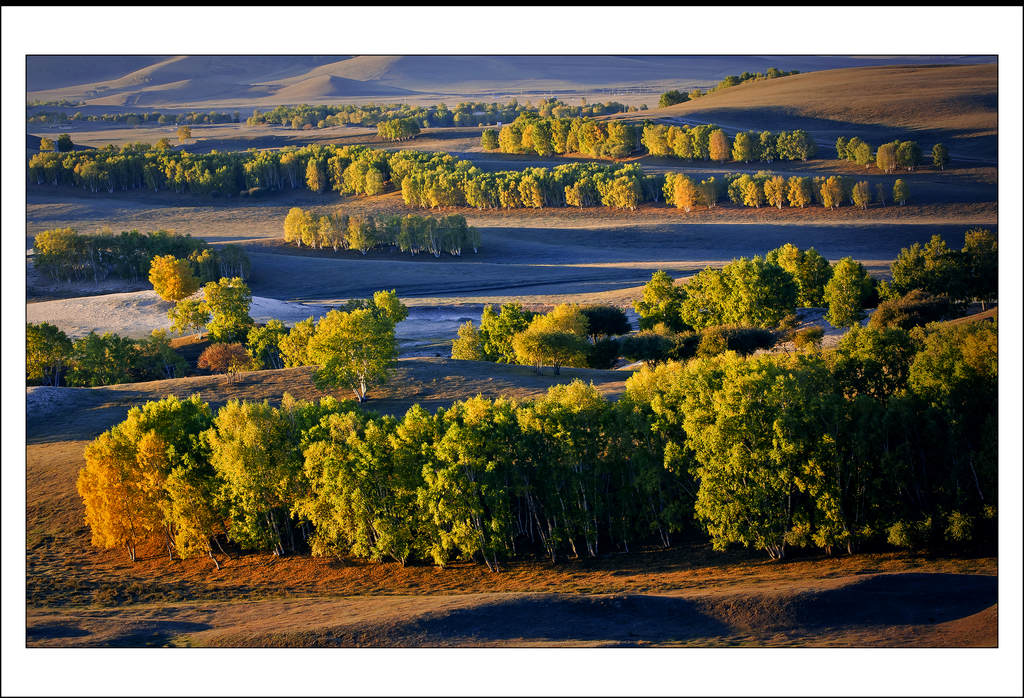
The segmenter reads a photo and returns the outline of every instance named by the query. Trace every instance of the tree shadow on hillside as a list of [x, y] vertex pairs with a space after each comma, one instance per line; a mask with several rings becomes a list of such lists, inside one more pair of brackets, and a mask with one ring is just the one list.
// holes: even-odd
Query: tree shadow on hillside
[[303, 643], [333, 646], [431, 646], [529, 641], [558, 643], [575, 642], [628, 645], [644, 642], [669, 643], [774, 632], [915, 625], [933, 625], [969, 616], [997, 603], [997, 582], [995, 576], [909, 573], [880, 575], [835, 589], [807, 593], [760, 595], [741, 594], [691, 599], [648, 595], [597, 596], [562, 594], [540, 594], [434, 613], [397, 623], [343, 627], [314, 632]]

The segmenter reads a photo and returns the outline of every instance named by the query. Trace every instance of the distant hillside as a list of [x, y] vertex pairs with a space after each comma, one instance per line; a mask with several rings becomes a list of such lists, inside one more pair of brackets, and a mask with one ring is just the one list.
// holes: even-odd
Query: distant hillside
[[[763, 71], [772, 66], [785, 70], [807, 71], [897, 62], [936, 62], [935, 57], [775, 56], [396, 56], [367, 55], [363, 56], [32, 56], [28, 57], [28, 99], [75, 99], [97, 106], [200, 107], [206, 103], [239, 105], [328, 101], [344, 97], [366, 97], [420, 93], [444, 95], [482, 95], [509, 92], [571, 92], [606, 88], [627, 90], [646, 87], [655, 98], [659, 88], [709, 86], [728, 74]], [[970, 63], [993, 59], [983, 57], [942, 57], [943, 63]]]
[[[914, 134], [928, 147], [937, 140], [944, 140], [959, 155], [995, 158], [996, 152], [998, 90], [996, 63], [978, 65], [864, 67], [822, 71], [748, 83], [718, 91], [684, 103], [642, 113], [645, 119], [698, 123], [713, 122], [728, 128], [773, 129], [805, 128], [825, 143], [834, 142], [836, 135], [858, 135], [875, 143], [895, 133]], [[624, 114], [607, 118], [637, 119], [637, 114]]]

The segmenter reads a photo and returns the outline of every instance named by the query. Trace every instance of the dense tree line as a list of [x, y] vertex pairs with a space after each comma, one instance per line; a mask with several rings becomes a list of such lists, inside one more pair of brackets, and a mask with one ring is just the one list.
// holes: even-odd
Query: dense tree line
[[406, 204], [426, 208], [459, 206], [512, 208], [568, 205], [634, 208], [641, 202], [660, 199], [661, 181], [658, 175], [644, 175], [638, 166], [605, 166], [589, 163], [491, 173], [445, 153], [427, 153], [409, 150], [388, 152], [357, 146], [312, 145], [301, 148], [193, 155], [182, 151], [138, 145], [67, 153], [38, 153], [29, 162], [29, 180], [38, 184], [78, 186], [95, 192], [145, 188], [195, 194], [227, 196], [302, 188], [318, 192], [330, 190], [343, 194], [374, 195], [390, 190], [401, 190]]
[[247, 276], [250, 268], [249, 260], [243, 249], [236, 245], [226, 245], [215, 248], [209, 246], [204, 240], [165, 231], [142, 233], [136, 230], [118, 233], [102, 232], [93, 235], [81, 234], [70, 228], [46, 230], [36, 235], [33, 242], [33, 263], [36, 269], [56, 281], [99, 281], [111, 276], [136, 281], [148, 278], [153, 258], [167, 255], [187, 261], [192, 273], [201, 281], [214, 280], [222, 276]]
[[403, 200], [407, 205], [428, 208], [466, 205], [475, 208], [531, 208], [571, 206], [578, 207], [604, 206], [634, 210], [642, 203], [659, 200], [661, 195], [661, 176], [645, 174], [638, 165], [609, 166], [592, 163], [573, 163], [550, 168], [529, 168], [519, 171], [485, 172], [464, 161], [456, 161], [447, 156], [413, 172], [402, 181]]
[[732, 139], [720, 128], [714, 125], [680, 126], [646, 123], [642, 128], [619, 121], [604, 122], [585, 118], [545, 118], [532, 114], [522, 114], [499, 131], [485, 130], [480, 142], [484, 149], [513, 154], [535, 154], [541, 156], [576, 154], [593, 157], [622, 158], [636, 152], [687, 160], [736, 161], [744, 162], [759, 161], [770, 163], [776, 160], [806, 160], [816, 155], [816, 144], [805, 130], [774, 132], [740, 132]]
[[[189, 112], [125, 112], [94, 114], [85, 114], [80, 111], [70, 114], [63, 111], [40, 111], [26, 117], [29, 124], [107, 123], [122, 124], [128, 126], [150, 125], [205, 124], [239, 123], [241, 119], [238, 111], [231, 113], [214, 111], [202, 112], [195, 111]], [[49, 105], [53, 106], [75, 106], [73, 105]]]
[[26, 380], [29, 385], [74, 386], [86, 387], [183, 377], [187, 366], [183, 358], [171, 348], [169, 338], [165, 332], [156, 329], [148, 339], [136, 340], [111, 333], [97, 334], [93, 332], [73, 342], [58, 328], [46, 322], [26, 325]]
[[573, 106], [554, 98], [548, 98], [534, 105], [520, 103], [514, 99], [507, 103], [461, 102], [450, 110], [444, 103], [430, 106], [418, 106], [405, 104], [329, 105], [309, 105], [279, 106], [268, 112], [254, 111], [247, 121], [248, 125], [277, 124], [298, 129], [350, 125], [373, 126], [383, 121], [395, 119], [413, 119], [420, 127], [480, 126], [511, 122], [522, 114], [535, 114], [545, 117], [570, 118], [580, 116], [596, 116], [637, 110], [617, 102], [587, 104], [585, 100], [579, 105]]
[[144, 541], [164, 546], [169, 555], [213, 557], [226, 540], [245, 550], [430, 562], [475, 559], [498, 571], [509, 558], [533, 554], [556, 560], [562, 555], [591, 556], [651, 543], [667, 545], [695, 519], [717, 550], [736, 543], [782, 558], [791, 547], [831, 552], [883, 545], [914, 549], [986, 540], [996, 526], [996, 324], [977, 323], [922, 331], [860, 329], [850, 333], [835, 351], [741, 357], [734, 353], [645, 369], [628, 379], [625, 396], [613, 404], [582, 382], [553, 387], [545, 397], [529, 403], [473, 397], [431, 414], [415, 405], [401, 418], [377, 416], [330, 397], [311, 403], [284, 397], [280, 406], [231, 400], [215, 414], [197, 397], [147, 403], [89, 444], [78, 484], [95, 546], [125, 549], [133, 560]]
[[[446, 154], [406, 150], [390, 152], [359, 146], [312, 145], [301, 148], [195, 155], [165, 148], [136, 145], [66, 153], [41, 152], [30, 159], [29, 180], [38, 184], [79, 186], [96, 192], [145, 188], [211, 196], [256, 195], [260, 193], [302, 188], [316, 192], [335, 191], [343, 195], [375, 195], [398, 189], [407, 205], [422, 208], [474, 207], [487, 208], [591, 207], [600, 205], [631, 210], [643, 203], [662, 201], [690, 211], [695, 204], [713, 207], [726, 197], [734, 204], [748, 206], [804, 207], [815, 203], [833, 209], [848, 203], [864, 208], [875, 202], [884, 204], [890, 195], [879, 182], [873, 193], [867, 183], [836, 175], [825, 177], [782, 177], [763, 171], [693, 181], [684, 173], [646, 174], [638, 164], [610, 165], [579, 163], [486, 173], [471, 162]], [[719, 131], [694, 127], [688, 134], [704, 133], [698, 139], [698, 147], [707, 149], [701, 157], [731, 158], [727, 137]], [[909, 201], [909, 191], [903, 179], [894, 180], [890, 199], [902, 205]], [[602, 140], [601, 149], [621, 140]], [[613, 125], [605, 133], [617, 133], [622, 129]]]
[[416, 120], [412, 118], [398, 118], [381, 121], [377, 126], [378, 137], [384, 140], [391, 141], [403, 141], [413, 138], [420, 133], [420, 127]]
[[[504, 125], [497, 134], [497, 148], [504, 153], [528, 153], [545, 156], [577, 153], [594, 157], [624, 158], [637, 149], [639, 133], [634, 126], [620, 121], [601, 122], [588, 118], [578, 117], [574, 118], [544, 117], [530, 113], [523, 113], [512, 122]], [[481, 142], [485, 147], [494, 140], [490, 137], [484, 137]]]
[[464, 215], [454, 214], [441, 217], [409, 215], [404, 216], [390, 215], [377, 218], [370, 216], [364, 218], [348, 216], [340, 211], [319, 217], [310, 211], [294, 206], [284, 220], [284, 239], [300, 248], [304, 246], [317, 249], [356, 250], [364, 254], [376, 248], [394, 247], [405, 253], [415, 255], [423, 252], [438, 257], [444, 252], [460, 257], [465, 248], [477, 253], [480, 246], [480, 234], [477, 228], [467, 225]]
[[643, 148], [651, 155], [691, 160], [733, 161], [744, 162], [759, 161], [770, 163], [776, 160], [807, 160], [814, 157], [817, 149], [814, 140], [802, 129], [775, 133], [770, 131], [754, 132], [740, 132], [732, 139], [720, 128], [711, 124], [675, 126], [647, 123], [643, 128], [640, 139]]
[[[839, 175], [808, 177], [797, 175], [786, 178], [764, 170], [751, 174], [728, 173], [719, 178], [711, 177], [698, 181], [683, 173], [665, 173], [662, 192], [665, 203], [689, 212], [698, 206], [714, 209], [723, 198], [737, 206], [760, 208], [766, 206], [781, 209], [785, 206], [803, 208], [813, 205], [819, 205], [829, 209], [837, 209], [847, 204], [864, 210], [874, 203], [884, 206], [890, 194], [882, 183], [877, 183], [873, 192], [869, 182]], [[903, 206], [910, 200], [910, 191], [903, 179], [896, 179], [892, 185], [891, 200]]]

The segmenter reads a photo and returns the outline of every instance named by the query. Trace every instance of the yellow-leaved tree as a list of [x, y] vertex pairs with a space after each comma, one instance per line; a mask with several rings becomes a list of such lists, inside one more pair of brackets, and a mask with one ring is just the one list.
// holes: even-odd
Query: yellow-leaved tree
[[147, 542], [162, 542], [169, 555], [176, 550], [183, 558], [199, 550], [212, 555], [210, 544], [212, 537], [223, 530], [223, 517], [211, 507], [213, 499], [200, 493], [213, 491], [217, 485], [215, 475], [202, 452], [203, 445], [194, 437], [212, 424], [209, 406], [194, 395], [184, 400], [173, 396], [131, 409], [125, 420], [97, 437], [85, 448], [85, 464], [79, 473], [77, 487], [85, 506], [85, 520], [91, 531], [93, 545], [104, 548], [124, 548], [133, 562], [137, 559], [139, 546]]
[[179, 259], [171, 255], [155, 256], [150, 263], [149, 280], [157, 294], [164, 300], [177, 302], [190, 296], [199, 289], [199, 280], [194, 276], [190, 263], [184, 259]]
[[79, 474], [77, 488], [85, 503], [85, 519], [92, 532], [92, 545], [104, 548], [123, 547], [133, 563], [137, 558], [137, 547], [160, 530], [164, 517], [161, 507], [162, 485], [166, 463], [160, 454], [162, 440], [151, 431], [136, 441], [119, 425], [101, 435], [87, 446], [85, 452], [85, 465]]

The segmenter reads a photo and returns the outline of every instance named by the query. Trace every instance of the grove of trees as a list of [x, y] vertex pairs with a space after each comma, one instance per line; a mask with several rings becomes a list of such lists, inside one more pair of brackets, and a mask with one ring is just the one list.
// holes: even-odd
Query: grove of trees
[[[169, 256], [188, 263], [192, 274], [201, 281], [211, 281], [223, 276], [248, 276], [250, 263], [243, 249], [236, 245], [225, 245], [214, 249], [203, 240], [164, 231], [144, 233], [134, 230], [115, 234], [108, 231], [91, 235], [78, 233], [69, 227], [44, 231], [36, 235], [33, 242], [33, 266], [54, 281], [100, 281], [112, 276], [134, 281], [149, 278], [154, 258]], [[175, 268], [183, 274], [184, 268], [177, 262]], [[167, 262], [158, 263], [158, 270], [162, 270]]]
[[216, 556], [225, 544], [246, 550], [445, 564], [455, 560], [479, 560], [495, 571], [515, 556], [590, 557], [652, 544], [667, 546], [681, 534], [706, 536], [714, 548], [750, 546], [778, 559], [795, 547], [835, 552], [887, 546], [909, 549], [967, 546], [994, 536], [997, 494], [997, 328], [992, 322], [912, 330], [855, 328], [834, 350], [743, 357], [733, 352], [645, 368], [628, 379], [624, 397], [613, 403], [582, 381], [556, 387], [532, 403], [476, 397], [430, 413], [415, 405], [402, 417], [380, 416], [330, 397], [311, 403], [284, 397], [279, 406], [232, 400], [215, 413], [197, 396], [147, 403], [89, 444], [78, 484], [95, 546], [123, 549], [134, 560], [143, 546], [177, 556]]
[[415, 255], [424, 252], [438, 257], [445, 252], [460, 257], [464, 248], [469, 248], [477, 254], [480, 244], [480, 232], [474, 227], [467, 225], [465, 217], [459, 214], [438, 217], [409, 214], [403, 217], [395, 215], [380, 217], [351, 217], [342, 213], [340, 208], [333, 213], [317, 217], [312, 211], [293, 206], [284, 220], [284, 238], [286, 242], [294, 242], [298, 248], [304, 246], [316, 249], [332, 248], [336, 252], [340, 250], [357, 250], [364, 255], [375, 248], [395, 247], [404, 253]]
[[458, 336], [453, 342], [451, 358], [456, 359], [532, 365], [539, 374], [545, 365], [552, 366], [554, 374], [558, 375], [561, 366], [609, 368], [619, 355], [619, 344], [614, 338], [632, 331], [625, 313], [617, 307], [605, 305], [582, 306], [574, 304], [559, 304], [545, 315], [526, 310], [518, 303], [502, 304], [497, 312], [491, 305], [484, 306], [479, 327], [468, 321], [459, 328]]
[[389, 141], [402, 141], [411, 139], [420, 133], [420, 127], [416, 119], [409, 117], [384, 120], [378, 123], [377, 128], [378, 135], [381, 139]]
[[94, 332], [73, 341], [58, 327], [45, 323], [26, 325], [26, 379], [28, 385], [39, 385], [87, 387], [181, 377], [186, 371], [186, 362], [170, 345], [170, 339], [164, 331], [156, 329], [148, 339], [136, 340], [111, 333], [98, 334]]
[[[880, 171], [890, 175], [901, 168], [912, 171], [922, 163], [922, 151], [917, 142], [912, 140], [902, 141], [897, 140], [880, 145], [873, 151], [870, 145], [858, 137], [848, 138], [841, 136], [836, 139], [837, 156], [868, 168], [873, 162]], [[934, 167], [941, 169], [948, 163], [948, 152], [943, 144], [936, 144], [932, 151]]]
[[[803, 130], [783, 131], [776, 134], [770, 131], [756, 132], [740, 132], [732, 139], [717, 126], [706, 124], [691, 126], [669, 126], [662, 124], [647, 124], [642, 129], [641, 142], [648, 153], [656, 156], [673, 157], [685, 160], [731, 160], [743, 162], [759, 161], [770, 163], [776, 160], [808, 160], [816, 155], [816, 146], [813, 139]], [[712, 154], [712, 136], [717, 142]]]

